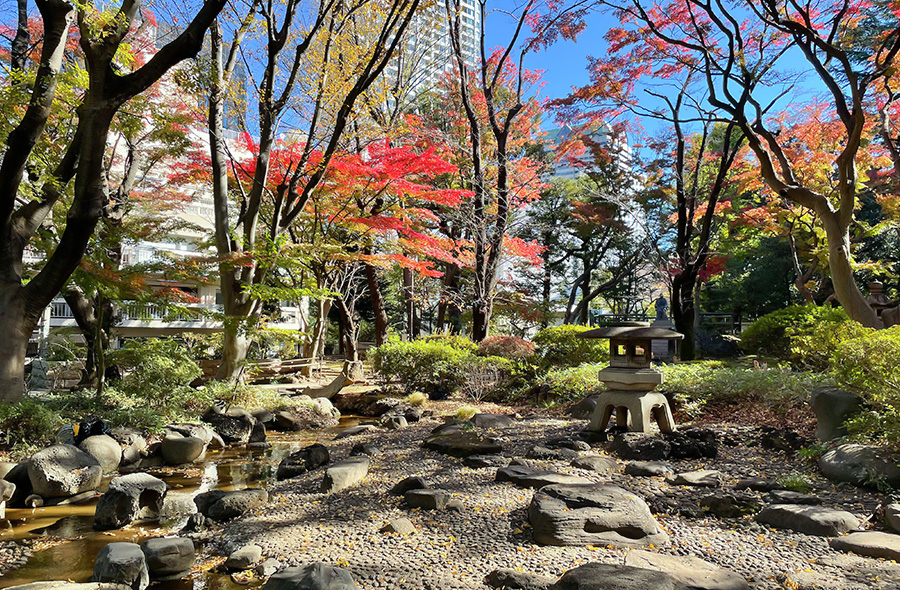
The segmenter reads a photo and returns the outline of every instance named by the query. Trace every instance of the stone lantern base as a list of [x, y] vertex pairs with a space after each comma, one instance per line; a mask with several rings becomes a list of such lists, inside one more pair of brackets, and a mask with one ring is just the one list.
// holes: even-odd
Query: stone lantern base
[[655, 418], [661, 432], [675, 432], [676, 426], [666, 397], [661, 393], [653, 391], [638, 392], [632, 391], [606, 391], [600, 395], [589, 425], [588, 430], [600, 432], [605, 431], [615, 410], [617, 426], [627, 427], [630, 431], [639, 432], [650, 432], [651, 417]]

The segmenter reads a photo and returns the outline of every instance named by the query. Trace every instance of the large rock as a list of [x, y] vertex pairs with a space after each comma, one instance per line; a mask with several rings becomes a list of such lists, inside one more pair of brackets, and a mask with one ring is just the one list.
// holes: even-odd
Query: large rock
[[699, 487], [718, 487], [723, 482], [725, 477], [723, 473], [715, 470], [699, 470], [697, 471], [680, 473], [675, 475], [670, 478], [671, 483], [675, 485], [681, 485]]
[[149, 447], [147, 440], [142, 431], [132, 428], [120, 427], [112, 430], [109, 435], [118, 442], [121, 447], [121, 461], [120, 466], [128, 466], [136, 464], [141, 458], [147, 454]]
[[97, 435], [86, 438], [78, 446], [79, 448], [94, 457], [99, 462], [104, 473], [111, 473], [117, 470], [121, 462], [122, 456], [122, 449], [117, 441], [112, 437], [108, 435]]
[[149, 539], [141, 544], [141, 549], [144, 553], [150, 577], [154, 580], [174, 580], [183, 578], [190, 574], [195, 558], [193, 540], [182, 537]]
[[900, 535], [874, 531], [854, 532], [846, 536], [833, 539], [829, 542], [832, 548], [841, 551], [850, 552], [870, 557], [900, 561]]
[[822, 473], [828, 478], [836, 481], [852, 483], [858, 485], [874, 485], [878, 480], [895, 488], [900, 488], [900, 468], [896, 458], [885, 449], [879, 447], [856, 444], [845, 444], [825, 453], [819, 460], [819, 467]]
[[229, 570], [244, 570], [249, 569], [261, 561], [262, 557], [262, 549], [259, 545], [253, 544], [248, 544], [232, 552], [228, 557], [224, 563], [224, 567]]
[[504, 590], [510, 589], [523, 590], [547, 590], [554, 581], [553, 579], [543, 576], [530, 574], [512, 569], [497, 569], [489, 573], [485, 578], [484, 582], [487, 586]]
[[44, 498], [66, 497], [97, 488], [101, 481], [103, 472], [100, 463], [91, 455], [71, 445], [56, 445], [37, 452], [27, 461], [27, 471], [34, 493]]
[[115, 542], [107, 545], [102, 548], [97, 556], [91, 581], [98, 582], [108, 582], [125, 585], [134, 590], [144, 590], [149, 584], [149, 575], [144, 554], [140, 547], [135, 543]]
[[109, 530], [121, 528], [137, 520], [146, 519], [158, 519], [160, 514], [167, 491], [167, 483], [146, 473], [135, 473], [114, 478], [110, 482], [108, 490], [101, 496], [96, 508], [93, 526], [94, 530]]
[[217, 407], [213, 407], [203, 414], [201, 419], [212, 426], [213, 430], [220, 435], [225, 442], [229, 444], [238, 443], [242, 444], [248, 441], [256, 420], [249, 412], [241, 408], [231, 408], [224, 412], [218, 411]]
[[578, 468], [604, 474], [614, 473], [618, 471], [618, 464], [616, 460], [610, 457], [602, 456], [586, 456], [574, 459], [571, 464], [572, 467]]
[[28, 472], [28, 461], [26, 461], [15, 465], [10, 469], [4, 477], [4, 480], [16, 486], [13, 495], [8, 501], [8, 505], [14, 507], [24, 507], [26, 498], [32, 495], [33, 491], [31, 481]]
[[665, 573], [655, 570], [633, 567], [625, 565], [617, 565], [598, 563], [590, 563], [568, 571], [554, 584], [550, 586], [550, 590], [684, 590], [683, 586], [672, 577]]
[[321, 444], [316, 443], [293, 453], [286, 457], [280, 462], [276, 474], [277, 481], [288, 479], [299, 476], [328, 463], [330, 459], [328, 448]]
[[663, 460], [669, 457], [671, 449], [670, 445], [665, 439], [651, 434], [635, 432], [626, 432], [615, 435], [611, 448], [620, 458], [647, 461]]
[[334, 464], [326, 469], [320, 490], [324, 493], [334, 493], [355, 485], [361, 482], [367, 474], [370, 464], [370, 458], [367, 456], [354, 456]]
[[591, 481], [582, 477], [559, 473], [551, 471], [535, 470], [523, 465], [511, 465], [511, 466], [497, 469], [495, 480], [499, 482], [507, 481], [521, 487], [536, 488], [541, 488], [548, 485], [561, 484], [590, 484]]
[[895, 533], [900, 533], [900, 502], [895, 502], [885, 506], [884, 513], [884, 520], [886, 528]]
[[718, 439], [715, 432], [707, 428], [685, 427], [675, 432], [664, 433], [663, 437], [670, 446], [669, 459], [691, 459], [714, 458], [718, 455]]
[[272, 575], [262, 587], [265, 590], [360, 590], [348, 570], [333, 567], [320, 563], [314, 563], [301, 567], [286, 568]]
[[668, 463], [657, 461], [631, 461], [625, 465], [624, 474], [636, 477], [644, 477], [661, 476], [673, 474], [673, 469]]
[[403, 496], [406, 492], [417, 489], [428, 489], [429, 487], [425, 480], [419, 476], [410, 476], [400, 481], [389, 490], [389, 494], [396, 496]]
[[826, 536], [833, 536], [840, 535], [857, 528], [860, 524], [858, 519], [849, 512], [820, 507], [788, 504], [775, 504], [764, 507], [755, 518], [757, 522], [778, 528], [791, 530], [809, 535]]
[[417, 531], [414, 524], [408, 518], [398, 518], [389, 522], [380, 529], [379, 532], [387, 534], [391, 533], [403, 535], [408, 535], [415, 534]]
[[405, 492], [404, 499], [409, 507], [430, 510], [436, 510], [446, 508], [451, 500], [451, 495], [449, 491], [438, 489], [416, 489]]
[[201, 439], [206, 446], [214, 441], [216, 434], [210, 427], [204, 424], [194, 423], [176, 423], [171, 424], [166, 427], [170, 431], [175, 432], [185, 437], [193, 437]]
[[528, 510], [529, 520], [532, 526], [535, 542], [546, 545], [604, 545], [639, 546], [664, 543], [668, 537], [653, 517], [646, 503], [633, 493], [613, 485], [578, 484], [574, 485], [553, 485], [545, 487], [535, 492]]
[[266, 491], [261, 489], [248, 489], [238, 491], [226, 492], [216, 490], [200, 494], [193, 499], [200, 514], [215, 521], [226, 521], [237, 517], [252, 509], [265, 504], [268, 500], [268, 495]]
[[861, 409], [862, 401], [860, 397], [853, 393], [845, 391], [835, 387], [820, 387], [814, 389], [811, 395], [811, 405], [817, 419], [817, 437], [823, 441], [829, 441], [846, 435], [847, 431], [844, 423]]
[[625, 559], [625, 565], [640, 568], [655, 570], [664, 572], [691, 590], [749, 590], [749, 585], [743, 576], [732, 571], [692, 556], [675, 556], [639, 550], [632, 550], [627, 553]]
[[512, 416], [507, 414], [496, 414], [481, 413], [473, 415], [470, 420], [476, 428], [491, 429], [506, 427], [512, 425], [516, 419]]
[[575, 419], [590, 419], [592, 416], [598, 403], [599, 395], [592, 395], [572, 406], [569, 410], [569, 416]]
[[192, 436], [184, 436], [175, 432], [171, 432], [164, 437], [160, 446], [160, 450], [164, 461], [167, 465], [178, 465], [190, 463], [204, 456], [205, 444], [202, 439]]
[[429, 436], [422, 445], [426, 448], [447, 455], [459, 458], [464, 458], [474, 455], [497, 454], [502, 453], [502, 447], [495, 440], [482, 438], [473, 432], [449, 431], [450, 432]]

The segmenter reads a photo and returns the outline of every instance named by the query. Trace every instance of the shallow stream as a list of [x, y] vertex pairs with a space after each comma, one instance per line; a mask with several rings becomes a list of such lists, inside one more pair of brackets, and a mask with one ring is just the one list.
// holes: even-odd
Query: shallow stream
[[[32, 509], [6, 509], [6, 520], [0, 520], [0, 540], [35, 539], [34, 553], [25, 565], [0, 577], [0, 588], [47, 580], [90, 581], [97, 552], [108, 543], [120, 541], [139, 542], [149, 538], [175, 534], [196, 510], [192, 497], [203, 492], [216, 489], [231, 491], [253, 487], [267, 487], [275, 481], [275, 472], [280, 461], [292, 452], [313, 443], [330, 441], [336, 433], [357, 423], [356, 418], [344, 417], [338, 426], [317, 431], [309, 430], [291, 433], [269, 433], [270, 448], [262, 451], [233, 448], [207, 452], [204, 460], [185, 466], [149, 469], [147, 472], [166, 481], [169, 486], [160, 522], [140, 522], [121, 530], [102, 532], [94, 531], [92, 525], [97, 499], [74, 505], [51, 506]], [[206, 571], [186, 580], [156, 583], [151, 587], [158, 590], [234, 590], [241, 587], [227, 575]], [[198, 546], [196, 561], [200, 563], [210, 557]], [[104, 491], [110, 478], [105, 478], [100, 491]]]

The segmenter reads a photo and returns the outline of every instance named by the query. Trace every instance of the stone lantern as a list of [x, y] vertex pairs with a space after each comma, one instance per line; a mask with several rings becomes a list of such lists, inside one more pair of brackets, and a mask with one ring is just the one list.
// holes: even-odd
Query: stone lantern
[[600, 395], [588, 429], [592, 431], [604, 432], [614, 411], [617, 424], [638, 432], [649, 432], [651, 418], [655, 418], [661, 432], [671, 432], [675, 430], [674, 420], [666, 396], [653, 390], [664, 381], [662, 372], [652, 366], [652, 340], [681, 340], [683, 335], [672, 330], [635, 322], [627, 324], [599, 328], [579, 334], [580, 338], [605, 338], [610, 340], [610, 365], [598, 372], [598, 377], [609, 389]]
[[867, 303], [871, 306], [874, 311], [880, 316], [882, 311], [894, 306], [894, 303], [885, 296], [883, 292], [883, 285], [880, 281], [876, 281], [869, 283], [870, 294], [866, 298]]

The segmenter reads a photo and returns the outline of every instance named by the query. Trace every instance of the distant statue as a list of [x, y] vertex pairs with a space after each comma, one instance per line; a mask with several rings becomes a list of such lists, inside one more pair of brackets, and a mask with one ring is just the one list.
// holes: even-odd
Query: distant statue
[[654, 303], [655, 303], [656, 320], [668, 320], [668, 313], [669, 305], [667, 300], [664, 296], [660, 296]]

